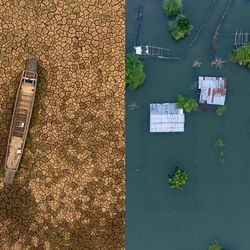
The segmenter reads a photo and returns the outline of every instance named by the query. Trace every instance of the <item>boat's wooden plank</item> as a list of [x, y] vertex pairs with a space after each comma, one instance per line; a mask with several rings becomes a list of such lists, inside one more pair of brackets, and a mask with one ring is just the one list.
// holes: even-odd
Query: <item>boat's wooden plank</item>
[[14, 127], [14, 132], [23, 133], [25, 128], [26, 127], [16, 127], [18, 126]]
[[25, 109], [19, 108], [18, 106], [17, 111], [20, 113], [24, 113], [25, 114], [29, 112]]
[[17, 114], [16, 121], [20, 121], [21, 122], [26, 121], [27, 117], [27, 115], [19, 114]]
[[24, 133], [19, 132], [17, 131], [13, 131], [13, 136], [15, 136], [21, 138], [23, 137]]

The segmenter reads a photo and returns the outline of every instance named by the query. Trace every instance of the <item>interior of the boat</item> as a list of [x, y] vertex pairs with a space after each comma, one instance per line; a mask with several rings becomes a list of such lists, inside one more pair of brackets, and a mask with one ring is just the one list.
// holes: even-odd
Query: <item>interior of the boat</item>
[[33, 84], [27, 83], [22, 83], [22, 84], [17, 102], [15, 116], [13, 123], [12, 131], [10, 141], [8, 152], [7, 164], [6, 168], [13, 169], [17, 169], [22, 153], [25, 139], [28, 128], [29, 116], [32, 108], [32, 104], [34, 96], [34, 91], [35, 87]]

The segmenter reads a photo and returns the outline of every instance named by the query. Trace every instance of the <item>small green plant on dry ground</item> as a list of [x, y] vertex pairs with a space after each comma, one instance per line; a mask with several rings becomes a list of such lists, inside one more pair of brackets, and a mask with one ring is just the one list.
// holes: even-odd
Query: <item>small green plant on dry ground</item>
[[188, 97], [183, 97], [182, 95], [178, 95], [177, 100], [177, 108], [182, 108], [187, 112], [191, 112], [192, 110], [196, 110], [197, 112], [198, 105], [197, 101], [195, 99]]
[[185, 171], [180, 169], [180, 168], [176, 166], [174, 171], [173, 174], [168, 176], [169, 178], [168, 180], [170, 188], [177, 190], [180, 190], [184, 188], [182, 187], [186, 185], [188, 180], [188, 176], [186, 172]]
[[174, 17], [181, 13], [183, 9], [183, 7], [182, 0], [164, 0], [163, 3], [163, 10], [165, 14], [169, 17]]
[[127, 54], [125, 60], [125, 69], [126, 79], [125, 77], [126, 85], [130, 88], [134, 90], [135, 90], [141, 86], [144, 83], [145, 79], [144, 66], [143, 64], [138, 57], [138, 56], [131, 54]]
[[240, 47], [229, 57], [229, 61], [234, 62], [232, 63], [237, 63], [248, 68], [250, 68], [250, 44], [248, 44]]
[[37, 208], [34, 206], [26, 206], [28, 207], [24, 207], [26, 214], [31, 215], [32, 215], [37, 213]]
[[222, 116], [225, 112], [227, 110], [227, 106], [220, 106], [216, 109], [216, 113], [218, 116]]

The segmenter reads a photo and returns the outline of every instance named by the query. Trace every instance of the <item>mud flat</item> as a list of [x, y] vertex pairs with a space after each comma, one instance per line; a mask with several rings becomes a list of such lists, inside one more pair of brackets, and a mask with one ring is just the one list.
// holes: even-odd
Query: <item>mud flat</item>
[[21, 245], [25, 249], [86, 249], [122, 249], [124, 245], [124, 180], [124, 65], [124, 1], [117, 1], [79, 1], [64, 1], [60, 0], [44, 1], [20, 0], [22, 1], [0, 1], [0, 115], [0, 161], [3, 169], [4, 158], [15, 95], [25, 60], [31, 57], [37, 57], [39, 65], [38, 72], [39, 76], [36, 99], [29, 134], [23, 159], [12, 186], [3, 184], [3, 175], [1, 175], [0, 190], [0, 242], [3, 249], [20, 249]]

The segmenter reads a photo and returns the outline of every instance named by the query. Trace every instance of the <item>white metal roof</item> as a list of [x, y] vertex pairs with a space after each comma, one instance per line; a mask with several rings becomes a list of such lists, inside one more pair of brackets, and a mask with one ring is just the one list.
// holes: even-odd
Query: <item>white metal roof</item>
[[184, 132], [184, 127], [185, 117], [183, 111], [183, 109], [179, 109], [176, 107], [176, 103], [157, 103], [155, 104], [150, 104], [150, 132]]

